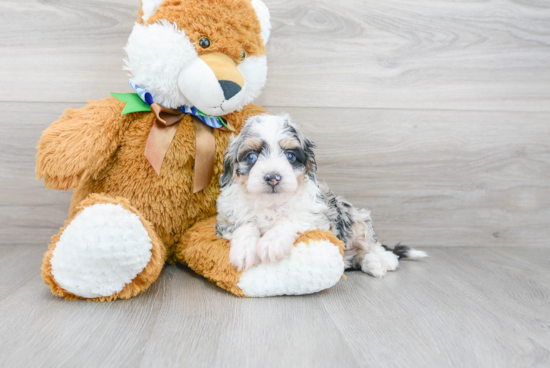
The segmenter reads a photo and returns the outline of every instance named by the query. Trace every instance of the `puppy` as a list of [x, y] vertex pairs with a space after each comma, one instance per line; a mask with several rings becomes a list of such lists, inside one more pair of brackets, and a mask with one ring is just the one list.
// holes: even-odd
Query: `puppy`
[[377, 242], [369, 211], [355, 208], [343, 198], [335, 196], [326, 184], [318, 184], [316, 177], [316, 165], [313, 143], [302, 134], [297, 126], [291, 122], [289, 115], [283, 114], [276, 116], [264, 114], [249, 118], [239, 135], [233, 139], [225, 154], [224, 163], [224, 173], [220, 179], [221, 193], [217, 201], [217, 235], [230, 241], [230, 263], [240, 270], [245, 270], [260, 262], [276, 262], [288, 255], [300, 233], [315, 229], [330, 230], [345, 244], [345, 268], [356, 268], [375, 277], [381, 277], [397, 268], [399, 258], [421, 258], [427, 256], [424, 252], [413, 250], [405, 246], [398, 246], [392, 250]]

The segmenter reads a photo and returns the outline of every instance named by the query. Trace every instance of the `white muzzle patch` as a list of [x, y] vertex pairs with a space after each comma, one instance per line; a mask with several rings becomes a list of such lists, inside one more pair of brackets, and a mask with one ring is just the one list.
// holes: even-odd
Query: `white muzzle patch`
[[181, 92], [189, 101], [194, 106], [206, 114], [216, 116], [221, 116], [234, 111], [241, 106], [243, 99], [246, 94], [246, 83], [237, 94], [227, 100], [220, 82], [216, 77], [213, 71], [201, 58], [197, 57], [190, 63], [183, 68], [178, 77], [178, 85]]

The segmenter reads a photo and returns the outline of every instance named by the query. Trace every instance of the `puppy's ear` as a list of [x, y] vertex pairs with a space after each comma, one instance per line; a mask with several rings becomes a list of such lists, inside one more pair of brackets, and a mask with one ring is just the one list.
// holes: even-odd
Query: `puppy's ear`
[[240, 133], [237, 137], [232, 138], [230, 144], [225, 153], [224, 160], [224, 172], [220, 179], [220, 184], [222, 189], [225, 187], [230, 185], [233, 181], [236, 166], [238, 162], [238, 153], [241, 146], [250, 132], [251, 126], [255, 124], [260, 121], [258, 117], [264, 114], [250, 117], [246, 120], [245, 124]]
[[222, 189], [227, 186], [231, 185], [233, 181], [234, 174], [237, 161], [237, 154], [243, 138], [243, 131], [236, 138], [232, 138], [231, 142], [225, 153], [224, 160], [224, 172], [220, 178], [220, 186]]
[[306, 137], [302, 135], [303, 141], [303, 147], [306, 158], [305, 163], [306, 174], [312, 181], [316, 182], [316, 174], [317, 168], [315, 156], [314, 151], [315, 146], [313, 142]]
[[232, 147], [229, 147], [226, 151], [224, 158], [224, 172], [220, 179], [220, 186], [222, 189], [229, 185], [233, 182], [233, 178], [235, 169], [236, 158], [234, 154], [232, 154]]
[[312, 181], [316, 182], [316, 174], [317, 168], [315, 156], [314, 152], [315, 144], [303, 134], [297, 125], [291, 121], [290, 115], [283, 113], [279, 115], [284, 119], [286, 127], [295, 137], [300, 143], [302, 149], [305, 155], [305, 160], [304, 165], [305, 169], [305, 173]]

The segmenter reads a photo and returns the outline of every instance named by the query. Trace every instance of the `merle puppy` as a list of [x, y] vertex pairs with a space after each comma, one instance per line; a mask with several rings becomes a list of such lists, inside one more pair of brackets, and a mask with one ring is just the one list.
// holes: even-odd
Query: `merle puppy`
[[300, 233], [315, 229], [330, 230], [345, 244], [345, 268], [356, 268], [375, 277], [381, 277], [397, 268], [399, 258], [421, 258], [426, 256], [425, 252], [413, 250], [405, 246], [398, 246], [392, 250], [377, 241], [368, 209], [358, 209], [342, 198], [335, 196], [325, 183], [319, 184], [316, 179], [316, 165], [313, 143], [303, 135], [287, 114], [274, 116], [265, 114], [249, 118], [241, 132], [231, 143], [225, 154], [224, 163], [225, 171], [221, 178], [221, 193], [217, 201], [217, 234], [231, 242], [230, 261], [238, 270], [247, 269], [260, 262], [276, 262], [288, 255]]

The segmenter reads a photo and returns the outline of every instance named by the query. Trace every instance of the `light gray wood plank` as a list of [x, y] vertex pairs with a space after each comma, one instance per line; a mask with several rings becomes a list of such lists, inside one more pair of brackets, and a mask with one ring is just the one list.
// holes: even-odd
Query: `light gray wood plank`
[[550, 6], [547, 2], [501, 1], [443, 2], [435, 0], [409, 1], [400, 0], [382, 1], [371, 0], [321, 1], [314, 2], [283, 0], [273, 2], [275, 24], [274, 41], [270, 49], [270, 72], [266, 92], [260, 99], [262, 104], [282, 106], [398, 108], [409, 109], [452, 109], [548, 111], [550, 107], [550, 72], [546, 66], [550, 63]]
[[[234, 297], [190, 272], [180, 278], [181, 270], [174, 270], [179, 276], [172, 279], [172, 284], [167, 285], [165, 299], [140, 363], [140, 367], [160, 366], [165, 367], [177, 367], [183, 362], [188, 362], [189, 366], [201, 365], [209, 367], [329, 367], [338, 366], [361, 367], [360, 362], [355, 361], [352, 354], [353, 346], [344, 343], [344, 337], [335, 327], [317, 297], [331, 297], [329, 292], [321, 292], [318, 296], [290, 297], [259, 299], [242, 299]], [[193, 318], [179, 318], [174, 321], [174, 311], [178, 311]]]
[[[266, 0], [273, 17], [273, 33], [268, 47], [269, 75], [266, 90], [258, 101], [261, 105], [322, 107], [436, 109], [530, 111], [550, 111], [550, 14], [550, 5], [544, 1], [495, 1], [445, 2], [429, 0], [411, 2], [400, 0], [348, 0], [344, 1]], [[129, 90], [126, 73], [122, 70], [123, 48], [133, 25], [138, 0], [82, 1], [67, 0], [51, 2], [6, 0], [0, 4], [0, 50], [0, 98], [5, 101], [51, 101], [78, 102], [105, 97], [109, 91], [124, 92]]]
[[0, 247], [0, 302], [5, 298], [41, 273], [41, 267], [42, 255], [48, 249], [45, 247], [40, 248], [35, 245], [27, 246], [19, 244], [20, 245], [6, 245]]
[[0, 5], [2, 37], [0, 41], [0, 60], [4, 63], [0, 80], [1, 99], [12, 101], [74, 101], [83, 102], [89, 99], [104, 98], [109, 92], [128, 91], [126, 72], [122, 72], [123, 47], [137, 16], [136, 11], [140, 2], [133, 0], [98, 1], [66, 1], [44, 2], [28, 0], [24, 1], [3, 1]]
[[[158, 297], [171, 275], [163, 275], [141, 296], [130, 301], [120, 301], [116, 303], [92, 303], [84, 301], [69, 302], [52, 295], [40, 276], [43, 253], [47, 247], [27, 246], [0, 247], [0, 325], [2, 349], [0, 349], [0, 367], [88, 367], [92, 366], [133, 367], [137, 366], [143, 345], [148, 338], [150, 326], [156, 318], [156, 310], [162, 302], [162, 297]], [[4, 285], [11, 285], [10, 290], [4, 291]], [[96, 365], [97, 360], [102, 362]]]
[[493, 248], [479, 247], [429, 248], [430, 258], [421, 262], [402, 262], [398, 270], [379, 280], [358, 272], [347, 272], [348, 278], [327, 291], [307, 296], [254, 299], [240, 299], [225, 292], [183, 267], [168, 266], [148, 291], [131, 300], [108, 303], [69, 302], [52, 296], [38, 275], [33, 275], [24, 282], [19, 281], [30, 275], [25, 267], [4, 268], [17, 257], [39, 269], [43, 247], [0, 247], [0, 278], [17, 286], [0, 301], [0, 365], [12, 367], [51, 367], [97, 366], [108, 367], [164, 367], [179, 366], [202, 367], [281, 367], [335, 366], [368, 367], [544, 367], [550, 365], [550, 311], [547, 306], [550, 295], [550, 249]]
[[67, 107], [79, 107], [85, 104], [51, 104], [43, 103], [30, 105], [26, 103], [18, 103], [0, 105], [11, 111], [6, 111], [0, 119], [0, 244], [22, 244], [33, 243], [46, 245], [50, 239], [64, 223], [68, 212], [72, 191], [56, 191], [44, 187], [42, 182], [36, 180], [35, 169], [35, 162], [36, 146], [43, 130], [59, 117]]
[[[548, 286], [550, 272], [547, 267], [533, 267], [532, 260], [546, 256], [546, 251], [532, 249], [520, 253], [501, 248], [496, 255], [492, 248], [431, 248], [430, 253], [431, 258], [425, 262], [402, 262], [398, 271], [380, 282], [370, 282], [365, 275], [357, 272], [339, 287], [334, 289], [338, 297], [322, 299], [337, 325], [346, 331], [345, 338], [351, 345], [360, 340], [367, 349], [354, 349], [354, 355], [358, 361], [371, 362], [372, 366], [391, 367], [432, 367], [441, 366], [468, 367], [519, 367], [544, 366], [549, 363], [550, 341], [546, 326], [550, 320], [547, 302], [550, 290]], [[342, 309], [352, 310], [356, 313], [341, 313]], [[398, 349], [401, 340], [405, 346], [403, 350]]]
[[[337, 194], [345, 196], [357, 206], [371, 209], [376, 229], [381, 240], [389, 245], [401, 241], [416, 246], [490, 246], [550, 247], [550, 152], [548, 144], [550, 114], [544, 113], [393, 110], [290, 108], [267, 108], [275, 114], [287, 110], [316, 144], [320, 180], [327, 181]], [[4, 113], [0, 120], [0, 203], [4, 209], [0, 214], [0, 244], [47, 243], [64, 223], [70, 200], [70, 192], [59, 192], [45, 188], [34, 176], [34, 149], [41, 133], [63, 110], [64, 104], [35, 104], [36, 114], [24, 115], [28, 105], [22, 103], [0, 103]], [[15, 125], [11, 121], [22, 115], [26, 116], [25, 124]]]
[[12, 293], [9, 299], [0, 302], [0, 308], [3, 316], [0, 327], [5, 337], [10, 336], [9, 340], [2, 338], [4, 346], [0, 355], [0, 365], [12, 367], [83, 367], [98, 366], [97, 361], [101, 362], [100, 366], [123, 367], [134, 367], [140, 356], [140, 351], [147, 337], [144, 333], [155, 316], [156, 303], [162, 303], [162, 298], [157, 299], [156, 295], [164, 283], [161, 279], [135, 302], [105, 303], [91, 303], [84, 301], [69, 302], [51, 295], [39, 276], [36, 276], [16, 293]]

